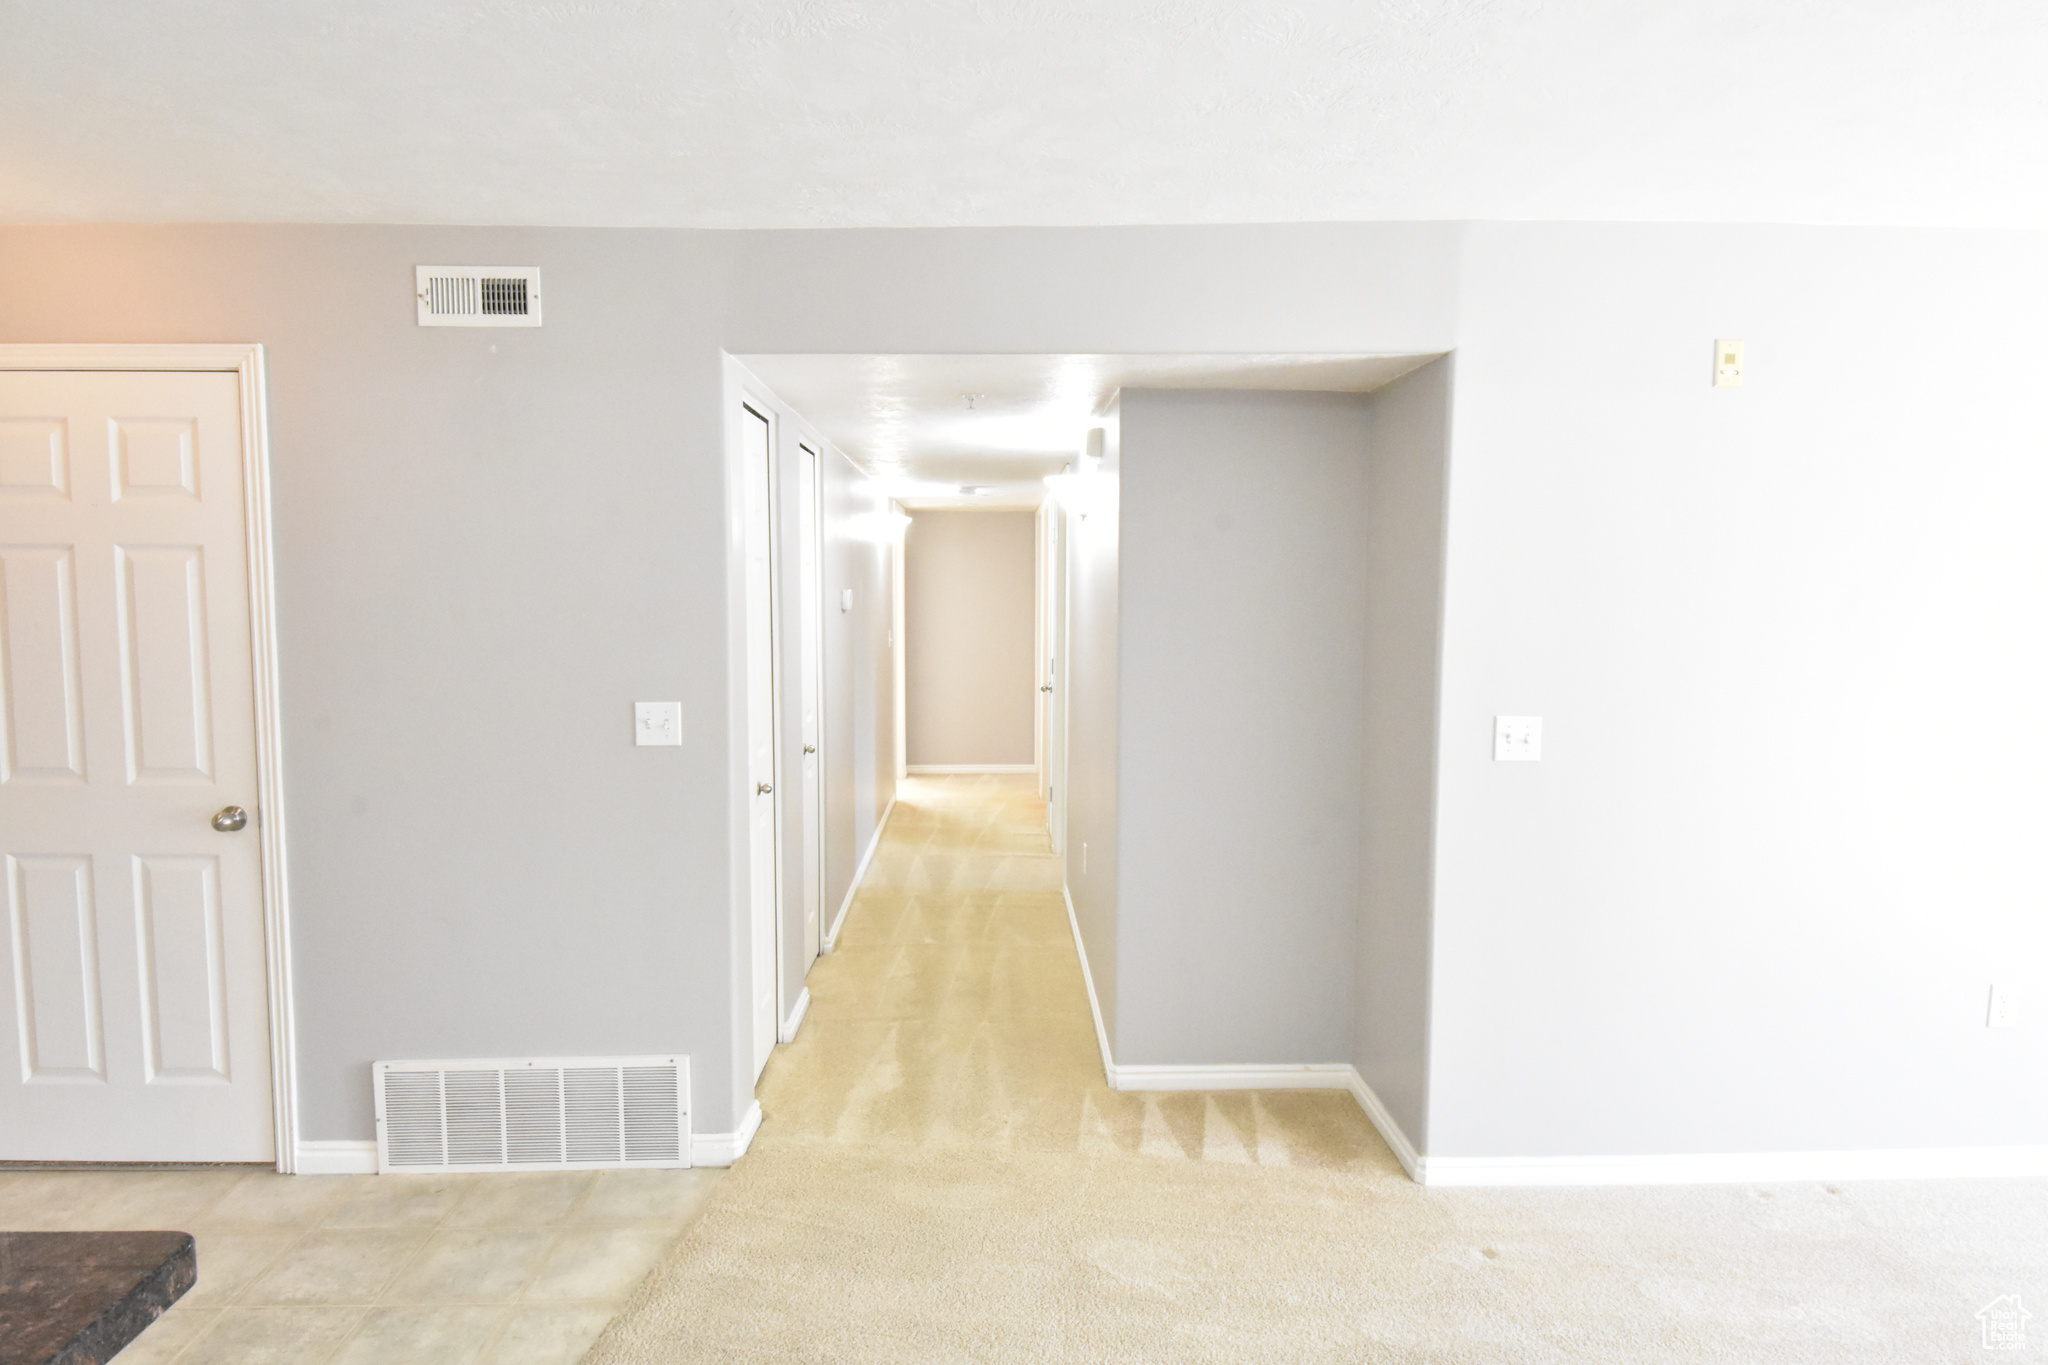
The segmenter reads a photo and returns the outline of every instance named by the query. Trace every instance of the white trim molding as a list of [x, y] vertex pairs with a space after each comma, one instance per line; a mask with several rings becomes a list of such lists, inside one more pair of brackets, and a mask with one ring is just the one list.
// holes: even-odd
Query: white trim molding
[[1417, 1183], [1428, 1183], [1424, 1178], [1425, 1160], [1376, 1094], [1355, 1067], [1349, 1067], [1349, 1088], [1355, 1100], [1409, 1177]]
[[253, 343], [0, 344], [0, 371], [62, 370], [232, 373], [237, 376], [242, 433], [245, 527], [257, 773], [256, 823], [260, 849], [272, 1097], [271, 1106], [276, 1170], [289, 1174], [296, 1170], [299, 1157], [295, 1022], [292, 985], [285, 815], [265, 365], [262, 345]]
[[304, 1140], [298, 1143], [292, 1172], [303, 1175], [356, 1175], [377, 1173], [377, 1143], [373, 1140]]
[[1202, 1065], [1115, 1065], [1113, 1088], [1124, 1091], [1196, 1091], [1306, 1089], [1351, 1090], [1355, 1070], [1346, 1064], [1281, 1065], [1206, 1064]]
[[1122, 1091], [1191, 1091], [1320, 1089], [1348, 1091], [1411, 1180], [1421, 1183], [1438, 1183], [1424, 1180], [1425, 1162], [1393, 1117], [1354, 1066], [1342, 1063], [1294, 1065], [1207, 1065], [1179, 1066], [1107, 1065], [1111, 1088]]
[[1078, 927], [1078, 920], [1069, 889], [1063, 881], [1062, 892], [1077, 955], [1079, 959], [1098, 1043], [1106, 1082], [1111, 1089], [1118, 1089], [1117, 1078], [1118, 1069], [1114, 1063], [1085, 945]]
[[41, 370], [190, 372], [243, 372], [252, 355], [260, 355], [261, 346], [253, 343], [0, 344], [0, 371]]
[[727, 1133], [711, 1133], [693, 1132], [691, 1139], [691, 1165], [696, 1166], [729, 1167], [745, 1154], [762, 1122], [763, 1114], [757, 1099], [751, 1102], [738, 1130]]
[[1340, 1063], [1293, 1065], [1120, 1065], [1114, 1061], [1070, 890], [1063, 884], [1062, 891], [1109, 1089], [1121, 1091], [1192, 1091], [1314, 1089], [1347, 1089], [1411, 1180], [1430, 1187], [1535, 1186], [1621, 1186], [1965, 1178], [2048, 1177], [2048, 1146], [1609, 1156], [1485, 1157], [1430, 1157], [1421, 1153], [1354, 1066]]
[[1521, 1186], [1616, 1186], [2015, 1177], [2048, 1177], [2048, 1146], [1847, 1150], [1827, 1151], [1500, 1158], [1432, 1157], [1422, 1159], [1421, 1183], [1434, 1187]]
[[785, 1044], [794, 1041], [810, 1004], [810, 993], [806, 984], [801, 990], [788, 1015], [782, 1022], [778, 1041]]
[[912, 776], [1037, 773], [1038, 765], [1034, 764], [907, 764], [906, 773]]
[[1355, 1070], [1347, 1064], [1288, 1065], [1120, 1065], [1115, 1063], [1070, 888], [1063, 883], [1062, 895], [1088, 999], [1106, 1081], [1110, 1089], [1122, 1091], [1190, 1091], [1260, 1089], [1353, 1089], [1358, 1082]]
[[846, 894], [821, 943], [821, 952], [833, 952], [839, 934], [882, 839], [883, 832], [898, 802], [893, 796], [877, 823], [868, 846], [854, 872]]
[[277, 627], [264, 356], [261, 346], [249, 346], [238, 368], [243, 412], [245, 496], [255, 718], [258, 737], [258, 831], [261, 843], [272, 1063], [274, 1128], [279, 1171], [290, 1174], [297, 1149], [298, 1109], [290, 915], [282, 749], [281, 694], [277, 656]]

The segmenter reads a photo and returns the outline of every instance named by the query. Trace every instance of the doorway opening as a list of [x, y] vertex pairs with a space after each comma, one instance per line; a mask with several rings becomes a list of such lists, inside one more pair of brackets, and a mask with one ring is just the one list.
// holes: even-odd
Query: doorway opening
[[[748, 632], [761, 656], [748, 706], [765, 718], [738, 800], [774, 847], [749, 883], [757, 1068], [771, 1050], [762, 1038], [792, 1039], [808, 1005], [806, 978], [819, 952], [832, 950], [898, 800], [922, 783], [975, 775], [1022, 782], [1038, 804], [1044, 855], [1054, 857], [1081, 966], [1113, 959], [1118, 856], [1117, 687], [1121, 395], [1128, 391], [1191, 390], [1362, 396], [1429, 362], [1426, 355], [874, 355], [750, 354], [731, 357], [732, 412], [750, 412], [759, 473], [741, 479], [770, 503], [746, 513], [766, 565], [761, 628]], [[1111, 1071], [1109, 1012], [1089, 983], [1105, 1071]], [[791, 765], [815, 759], [816, 776]]]

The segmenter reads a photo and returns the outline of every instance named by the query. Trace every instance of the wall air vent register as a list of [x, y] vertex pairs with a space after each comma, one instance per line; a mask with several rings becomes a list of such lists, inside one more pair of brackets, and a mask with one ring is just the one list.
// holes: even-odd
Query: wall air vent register
[[509, 327], [537, 327], [541, 325], [540, 271], [535, 267], [488, 267], [416, 266], [417, 319], [420, 326]]
[[690, 1161], [688, 1058], [677, 1056], [379, 1062], [373, 1065], [379, 1173], [688, 1167]]

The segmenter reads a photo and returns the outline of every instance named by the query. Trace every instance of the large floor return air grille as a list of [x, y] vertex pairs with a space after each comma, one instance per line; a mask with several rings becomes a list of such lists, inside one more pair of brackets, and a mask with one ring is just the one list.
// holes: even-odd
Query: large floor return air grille
[[378, 1062], [374, 1066], [379, 1173], [511, 1170], [578, 1170], [689, 1166], [688, 1059], [663, 1057]]

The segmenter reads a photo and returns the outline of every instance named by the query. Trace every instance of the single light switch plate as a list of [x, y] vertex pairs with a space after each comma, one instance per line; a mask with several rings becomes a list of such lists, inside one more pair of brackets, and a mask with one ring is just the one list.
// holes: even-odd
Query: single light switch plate
[[842, 590], [840, 608], [844, 612], [850, 612], [853, 607], [853, 591], [850, 587]]
[[665, 746], [681, 744], [681, 702], [635, 702], [635, 743], [639, 746]]
[[1715, 343], [1715, 362], [1713, 383], [1715, 387], [1740, 387], [1743, 382], [1743, 341], [1735, 339], [1717, 339]]
[[2016, 1026], [2016, 1009], [2011, 990], [2003, 984], [1995, 983], [1990, 988], [1986, 1025], [1991, 1028], [2012, 1028]]
[[1543, 720], [1538, 716], [1520, 716], [1496, 715], [1495, 723], [1493, 757], [1495, 761], [1538, 761], [1541, 757]]

